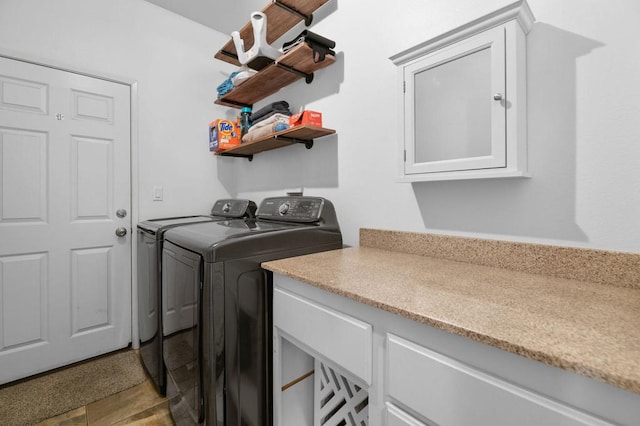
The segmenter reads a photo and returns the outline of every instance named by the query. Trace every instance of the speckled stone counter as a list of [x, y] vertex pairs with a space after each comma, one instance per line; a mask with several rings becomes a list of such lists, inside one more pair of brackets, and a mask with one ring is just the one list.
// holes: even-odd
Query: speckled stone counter
[[[386, 231], [361, 230], [361, 246], [269, 262], [262, 265], [267, 269], [383, 310], [514, 353], [599, 380], [636, 393], [640, 392], [640, 255], [580, 249], [567, 249], [549, 246]], [[434, 244], [441, 248], [433, 251]]]

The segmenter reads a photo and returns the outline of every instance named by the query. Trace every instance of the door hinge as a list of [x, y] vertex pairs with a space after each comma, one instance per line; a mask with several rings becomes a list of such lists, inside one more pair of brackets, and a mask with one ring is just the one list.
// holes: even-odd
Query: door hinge
[[403, 81], [403, 93], [406, 93], [406, 81]]
[[406, 164], [406, 150], [404, 150], [404, 161]]

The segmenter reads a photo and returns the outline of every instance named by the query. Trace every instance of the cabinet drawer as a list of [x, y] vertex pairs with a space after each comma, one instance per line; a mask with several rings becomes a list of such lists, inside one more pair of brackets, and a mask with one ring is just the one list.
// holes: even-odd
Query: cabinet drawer
[[393, 335], [388, 334], [387, 372], [388, 382], [386, 390], [387, 394], [401, 405], [405, 406], [424, 416], [428, 423], [432, 422], [442, 426], [475, 425], [508, 426], [517, 425], [523, 426], [554, 425], [568, 426], [589, 425], [611, 425], [584, 413], [531, 392], [435, 352]]
[[371, 325], [279, 289], [274, 289], [273, 316], [274, 325], [321, 356], [335, 363], [367, 384], [371, 384], [372, 366], [372, 329]]

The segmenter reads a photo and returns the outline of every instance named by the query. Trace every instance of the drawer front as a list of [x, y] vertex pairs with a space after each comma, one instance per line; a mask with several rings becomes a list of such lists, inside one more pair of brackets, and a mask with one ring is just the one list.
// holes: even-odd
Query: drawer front
[[372, 368], [372, 329], [371, 325], [277, 288], [274, 290], [273, 313], [274, 326], [278, 328], [326, 359], [333, 362], [369, 385], [371, 384]]
[[387, 403], [386, 414], [386, 426], [428, 426], [423, 423], [417, 420], [401, 410], [397, 407], [392, 404]]
[[388, 382], [386, 390], [387, 394], [401, 405], [406, 406], [425, 417], [428, 423], [434, 423], [442, 426], [475, 425], [508, 426], [516, 425], [525, 426], [553, 425], [561, 426], [610, 425], [610, 424], [509, 383], [440, 354], [396, 336], [388, 334], [387, 371]]

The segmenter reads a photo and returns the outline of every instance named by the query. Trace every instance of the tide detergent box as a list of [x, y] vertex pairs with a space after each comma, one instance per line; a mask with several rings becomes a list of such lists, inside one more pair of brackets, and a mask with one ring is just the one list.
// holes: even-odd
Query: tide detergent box
[[210, 123], [209, 128], [209, 150], [213, 152], [219, 152], [240, 145], [241, 141], [240, 136], [240, 129], [238, 123], [222, 119], [218, 119]]
[[322, 113], [314, 111], [308, 110], [303, 111], [293, 115], [289, 119], [289, 123], [291, 127], [302, 125], [309, 125], [313, 126], [322, 127]]

